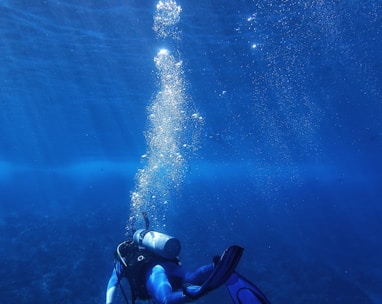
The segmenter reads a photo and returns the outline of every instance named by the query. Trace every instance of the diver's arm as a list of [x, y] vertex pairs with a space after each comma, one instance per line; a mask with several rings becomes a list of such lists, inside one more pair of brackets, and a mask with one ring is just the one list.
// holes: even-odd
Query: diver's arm
[[114, 297], [118, 282], [118, 278], [116, 272], [116, 270], [114, 269], [110, 278], [108, 282], [106, 296], [106, 304], [112, 304], [113, 302]]
[[111, 304], [113, 303], [114, 295], [116, 290], [116, 286], [113, 286], [107, 289], [106, 298], [106, 304]]

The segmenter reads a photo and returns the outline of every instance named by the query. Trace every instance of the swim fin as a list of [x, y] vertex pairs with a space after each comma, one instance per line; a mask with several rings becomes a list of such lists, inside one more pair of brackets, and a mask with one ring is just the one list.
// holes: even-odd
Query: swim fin
[[226, 286], [232, 298], [234, 304], [270, 304], [269, 300], [265, 296], [259, 289], [258, 287], [248, 280], [241, 275], [236, 272], [233, 272], [225, 283]]
[[206, 281], [200, 286], [193, 285], [185, 287], [183, 291], [185, 295], [193, 299], [196, 299], [219, 287], [226, 282], [226, 281], [234, 272], [236, 267], [239, 262], [243, 252], [243, 248], [238, 246], [234, 245], [225, 250], [220, 259], [215, 266], [213, 271]]

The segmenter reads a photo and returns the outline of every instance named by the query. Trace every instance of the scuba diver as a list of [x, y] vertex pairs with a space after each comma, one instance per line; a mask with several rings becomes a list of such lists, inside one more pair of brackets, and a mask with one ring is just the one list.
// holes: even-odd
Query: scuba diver
[[215, 256], [212, 263], [200, 267], [194, 272], [185, 271], [181, 265], [178, 257], [181, 248], [179, 240], [171, 236], [158, 232], [149, 229], [148, 217], [144, 214], [147, 229], [140, 229], [135, 232], [132, 238], [118, 245], [115, 254], [114, 268], [108, 283], [106, 295], [106, 304], [112, 304], [114, 299], [117, 288], [119, 286], [125, 302], [130, 303], [121, 284], [122, 278], [126, 278], [130, 286], [132, 304], [138, 299], [151, 301], [157, 304], [176, 304], [187, 303], [197, 299], [217, 288], [225, 284], [235, 304], [271, 304], [256, 286], [235, 271], [243, 252], [243, 248], [236, 246], [232, 246], [225, 250], [221, 256]]

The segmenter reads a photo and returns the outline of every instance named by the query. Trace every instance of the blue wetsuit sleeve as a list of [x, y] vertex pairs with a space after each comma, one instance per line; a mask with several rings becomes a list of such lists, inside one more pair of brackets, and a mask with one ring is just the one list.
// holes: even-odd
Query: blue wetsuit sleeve
[[108, 283], [108, 289], [113, 286], [116, 286], [118, 283], [118, 276], [121, 280], [122, 275], [123, 267], [120, 262], [117, 261], [115, 264], [113, 271]]
[[122, 271], [122, 267], [120, 263], [118, 262], [117, 262], [114, 268], [110, 278], [108, 282], [106, 296], [106, 304], [110, 304], [113, 303], [114, 296], [118, 283], [118, 277], [121, 277]]
[[115, 270], [114, 268], [110, 278], [108, 282], [107, 289], [110, 289], [112, 287], [117, 286], [118, 282], [118, 278]]

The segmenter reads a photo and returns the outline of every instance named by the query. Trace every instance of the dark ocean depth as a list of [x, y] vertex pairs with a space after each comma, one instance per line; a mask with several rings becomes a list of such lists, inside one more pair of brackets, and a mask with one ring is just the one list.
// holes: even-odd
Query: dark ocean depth
[[[238, 270], [262, 289], [272, 303], [382, 303], [382, 5], [381, 1], [291, 0], [255, 1], [177, 0], [182, 10], [171, 37], [162, 37], [152, 24], [159, 1], [125, 0], [105, 0], [21, 1], [3, 0], [0, 5], [0, 303], [104, 303], [107, 283], [113, 267], [113, 254], [117, 244], [125, 239], [125, 226], [131, 212], [130, 201], [138, 183], [137, 171], [149, 165], [155, 151], [152, 139], [158, 130], [182, 130], [169, 145], [167, 135], [155, 147], [177, 147], [184, 152], [178, 167], [167, 159], [170, 169], [162, 167], [164, 185], [169, 172], [173, 174], [166, 186], [149, 184], [146, 194], [155, 202], [156, 191], [164, 192], [167, 200], [155, 206], [155, 212], [166, 215], [159, 222], [161, 231], [178, 237], [182, 243], [181, 259], [185, 268], [193, 269], [208, 262], [232, 243], [246, 248]], [[156, 111], [156, 101], [161, 98], [164, 83], [157, 65], [165, 48], [175, 59], [183, 82], [172, 84], [184, 100], [184, 108]], [[231, 303], [228, 292], [221, 287], [195, 303]], [[155, 125], [152, 120], [160, 114], [167, 125]], [[116, 304], [125, 302], [119, 293]]]

